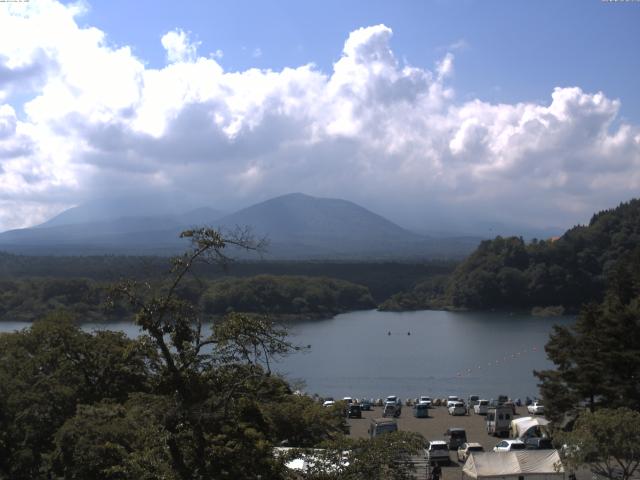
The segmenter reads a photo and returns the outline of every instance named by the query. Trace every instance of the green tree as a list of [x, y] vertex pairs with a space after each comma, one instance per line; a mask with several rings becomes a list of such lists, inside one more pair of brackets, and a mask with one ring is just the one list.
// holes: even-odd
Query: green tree
[[52, 462], [55, 470], [63, 471], [66, 478], [102, 480], [131, 479], [152, 480], [156, 479], [173, 480], [177, 478], [172, 470], [163, 427], [161, 411], [169, 406], [166, 397], [137, 394], [124, 404], [107, 401], [99, 402], [93, 405], [79, 405], [75, 415], [64, 423], [55, 434], [55, 449], [52, 455]]
[[564, 464], [574, 471], [583, 466], [588, 467], [592, 473], [611, 479], [628, 480], [634, 475], [640, 465], [640, 413], [626, 408], [617, 409], [601, 409], [594, 412], [583, 411], [578, 418], [571, 432], [559, 434], [556, 441], [565, 446], [561, 450]]
[[412, 432], [399, 431], [378, 436], [373, 439], [360, 439], [356, 440], [345, 438], [322, 444], [321, 448], [304, 450], [293, 449], [286, 457], [289, 461], [294, 458], [307, 458], [307, 470], [301, 473], [301, 477], [307, 480], [404, 480], [415, 478], [415, 467], [412, 461], [412, 457], [418, 455], [424, 445], [424, 438], [419, 434]]
[[130, 391], [151, 391], [149, 379], [154, 366], [155, 354], [136, 341], [128, 339], [120, 332], [101, 332], [95, 336], [81, 331], [68, 316], [58, 313], [36, 323], [30, 328], [16, 333], [0, 335], [0, 383], [1, 387], [0, 442], [0, 478], [23, 479], [37, 478], [48, 469], [47, 455], [53, 448], [52, 438], [60, 426], [75, 413], [77, 405], [92, 403], [105, 398], [124, 400]]
[[578, 410], [583, 403], [592, 411], [604, 406], [613, 407], [626, 407], [640, 411], [640, 281], [638, 281], [640, 266], [640, 249], [621, 259], [609, 282], [611, 286], [604, 301], [600, 304], [590, 304], [583, 308], [574, 326], [570, 327], [555, 327], [545, 348], [549, 359], [556, 365], [556, 369], [534, 372], [540, 380], [540, 390], [544, 398], [547, 414], [551, 419], [560, 420], [566, 413]]
[[159, 293], [150, 290], [147, 285], [125, 282], [115, 288], [114, 293], [124, 298], [137, 308], [136, 322], [146, 334], [148, 342], [157, 349], [159, 361], [159, 392], [169, 397], [171, 415], [164, 415], [163, 426], [172, 469], [180, 479], [277, 477], [281, 465], [272, 456], [267, 420], [258, 405], [258, 401], [273, 401], [267, 394], [271, 385], [271, 357], [288, 353], [295, 348], [286, 339], [286, 331], [274, 325], [268, 318], [255, 315], [231, 314], [211, 325], [211, 334], [204, 333], [202, 316], [196, 305], [177, 295], [178, 288], [197, 262], [202, 260], [227, 261], [223, 249], [229, 245], [250, 249], [259, 248], [248, 236], [225, 238], [212, 229], [199, 229], [185, 232], [181, 235], [192, 240], [193, 248], [182, 256], [174, 259], [168, 286]]

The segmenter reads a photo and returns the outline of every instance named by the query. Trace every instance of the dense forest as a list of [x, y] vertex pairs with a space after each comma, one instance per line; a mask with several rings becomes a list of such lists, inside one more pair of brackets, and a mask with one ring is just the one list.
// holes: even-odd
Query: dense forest
[[[221, 315], [231, 312], [257, 312], [274, 315], [292, 314], [326, 317], [348, 311], [375, 308], [375, 303], [367, 288], [347, 281], [316, 277], [260, 275], [246, 278], [229, 278], [214, 280], [190, 279], [183, 281], [176, 292], [177, 296], [196, 305], [208, 314]], [[110, 301], [111, 284], [87, 279], [69, 278], [27, 278], [14, 280], [0, 280], [0, 321], [33, 321], [59, 310], [65, 310], [83, 322], [115, 321], [132, 318], [133, 311], [123, 304]]]
[[[199, 278], [210, 280], [234, 277], [250, 277], [263, 274], [281, 276], [286, 275], [297, 276], [334, 278], [366, 286], [378, 304], [393, 294], [410, 288], [415, 284], [435, 276], [446, 275], [454, 270], [458, 263], [451, 261], [434, 261], [409, 262], [285, 261], [233, 261], [225, 271], [212, 265], [198, 265], [193, 269]], [[0, 252], [0, 279], [11, 280], [32, 278], [85, 279], [103, 283], [112, 283], [124, 278], [142, 280], [155, 279], [167, 273], [167, 259], [163, 257], [146, 256], [79, 256], [75, 257], [37, 256], [16, 255]]]
[[207, 289], [202, 302], [204, 312], [214, 314], [223, 314], [232, 311], [279, 314], [300, 314], [315, 313], [333, 315], [344, 311], [375, 308], [375, 304], [367, 288], [344, 281], [324, 278], [262, 275], [243, 279], [223, 280], [215, 282]]
[[574, 312], [584, 303], [590, 301], [600, 301], [603, 297], [607, 281], [621, 259], [640, 244], [640, 200], [634, 199], [615, 208], [596, 213], [587, 226], [575, 226], [558, 239], [534, 240], [527, 244], [522, 238], [512, 237], [483, 241], [471, 255], [455, 269], [450, 278], [438, 277], [417, 284], [413, 289], [394, 295], [382, 305], [383, 309], [398, 310], [447, 307], [476, 309], [556, 307], [556, 312], [566, 309]]

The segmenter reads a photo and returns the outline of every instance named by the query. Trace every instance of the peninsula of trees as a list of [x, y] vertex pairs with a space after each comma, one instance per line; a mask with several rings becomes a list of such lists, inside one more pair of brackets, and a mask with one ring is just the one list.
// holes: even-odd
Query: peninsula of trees
[[603, 300], [608, 277], [612, 275], [621, 260], [640, 244], [640, 200], [634, 199], [613, 209], [602, 211], [594, 215], [587, 226], [575, 226], [559, 238], [546, 240], [534, 240], [528, 244], [520, 237], [500, 237], [482, 242], [476, 250], [454, 270], [450, 277], [434, 278], [416, 285], [413, 289], [393, 296], [380, 307], [387, 310], [405, 310], [431, 308], [499, 309], [508, 308], [561, 307], [570, 311], [577, 311], [584, 302]]
[[[375, 308], [375, 303], [367, 287], [345, 281], [320, 277], [260, 275], [244, 278], [229, 278], [214, 280], [190, 279], [181, 283], [175, 295], [198, 306], [207, 314], [222, 315], [232, 312], [247, 312], [268, 314], [273, 316], [292, 315], [303, 317], [327, 318], [343, 312]], [[133, 319], [134, 311], [126, 306], [118, 304], [111, 308], [106, 308], [110, 290], [109, 284], [81, 278], [29, 278], [13, 280], [0, 280], [0, 321], [33, 321], [62, 309], [84, 322], [97, 322]]]

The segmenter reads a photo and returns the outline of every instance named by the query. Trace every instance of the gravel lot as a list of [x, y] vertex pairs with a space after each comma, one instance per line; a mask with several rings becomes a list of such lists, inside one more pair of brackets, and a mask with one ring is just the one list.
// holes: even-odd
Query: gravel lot
[[[449, 428], [454, 427], [465, 428], [468, 442], [477, 442], [483, 445], [485, 451], [490, 451], [501, 439], [490, 436], [486, 433], [485, 422], [485, 416], [471, 414], [467, 416], [451, 416], [445, 407], [435, 407], [429, 410], [430, 418], [414, 418], [412, 407], [403, 406], [402, 414], [398, 419], [398, 426], [400, 430], [417, 432], [421, 434], [428, 440], [444, 440], [444, 432]], [[370, 419], [382, 416], [382, 407], [374, 407], [373, 411], [363, 412], [363, 419], [348, 419], [351, 428], [350, 435], [356, 438], [367, 438]], [[451, 465], [442, 467], [442, 471], [444, 480], [461, 480], [461, 465], [457, 460], [457, 451], [450, 451]], [[517, 416], [529, 416], [525, 407], [517, 407]]]

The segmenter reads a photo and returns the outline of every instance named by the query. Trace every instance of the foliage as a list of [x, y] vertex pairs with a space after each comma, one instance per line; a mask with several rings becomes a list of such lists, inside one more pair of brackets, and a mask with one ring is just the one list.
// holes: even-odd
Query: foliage
[[414, 286], [411, 290], [397, 293], [393, 295], [379, 306], [379, 310], [386, 311], [406, 311], [441, 308], [444, 306], [442, 300], [446, 291], [448, 277], [444, 275], [436, 275]]
[[[321, 277], [340, 279], [367, 287], [376, 302], [380, 302], [397, 292], [407, 289], [435, 275], [446, 275], [452, 272], [458, 262], [437, 260], [415, 262], [351, 261], [262, 261], [234, 261], [231, 271], [235, 277], [250, 277], [258, 275]], [[142, 281], [152, 281], [166, 274], [167, 258], [150, 256], [119, 256], [115, 255], [93, 256], [32, 256], [18, 255], [0, 252], [0, 290], [4, 290], [2, 281], [7, 281], [11, 284], [27, 281], [43, 282], [81, 279], [99, 285], [104, 285], [119, 281], [124, 278]], [[200, 280], [215, 280], [227, 278], [228, 272], [215, 265], [207, 264], [194, 265], [194, 272]]]
[[104, 307], [108, 292], [106, 285], [101, 285], [93, 281], [81, 278], [65, 279], [39, 278], [0, 280], [0, 320], [23, 321], [32, 321], [62, 309], [86, 321], [107, 321], [115, 319], [121, 312], [105, 312]]
[[89, 404], [107, 398], [124, 401], [130, 391], [150, 391], [152, 387], [150, 380], [155, 367], [155, 354], [139, 342], [127, 339], [123, 334], [115, 332], [100, 332], [93, 335], [80, 331], [68, 317], [58, 314], [36, 323], [29, 329], [17, 333], [0, 335], [0, 378], [2, 406], [0, 420], [2, 435], [0, 443], [0, 478], [23, 479], [38, 478], [38, 474], [46, 465], [46, 455], [53, 448], [52, 437], [65, 420], [74, 415], [77, 406], [84, 403]]
[[288, 459], [304, 457], [308, 458], [308, 469], [300, 477], [306, 480], [404, 480], [414, 478], [415, 469], [410, 457], [417, 455], [424, 447], [424, 439], [421, 435], [414, 432], [399, 431], [378, 436], [370, 440], [360, 439], [354, 440], [344, 438], [336, 441], [323, 443], [319, 449], [305, 450], [295, 450], [289, 453]]
[[537, 306], [561, 306], [576, 309], [586, 302], [602, 300], [605, 291], [606, 279], [611, 276], [620, 259], [631, 252], [640, 242], [640, 199], [634, 199], [611, 210], [603, 211], [593, 216], [588, 226], [577, 226], [569, 230], [557, 240], [539, 241], [535, 240], [526, 245], [522, 238], [510, 237], [484, 241], [453, 273], [442, 302], [452, 306], [482, 309], [495, 308], [529, 308]]
[[590, 304], [584, 307], [573, 327], [555, 327], [545, 348], [549, 358], [556, 366], [556, 370], [548, 370], [535, 373], [541, 381], [540, 390], [545, 400], [546, 415], [553, 419], [560, 420], [566, 414], [586, 403], [591, 411], [601, 407], [627, 407], [640, 411], [640, 246], [633, 253], [621, 258], [611, 278], [609, 290], [602, 304]]
[[212, 314], [222, 314], [229, 311], [258, 312], [277, 314], [298, 314], [317, 313], [333, 315], [344, 311], [373, 308], [375, 304], [367, 288], [344, 281], [324, 278], [261, 275], [244, 279], [229, 279], [213, 283], [206, 292], [203, 302], [204, 310]]
[[308, 397], [294, 394], [286, 396], [281, 402], [262, 404], [260, 408], [265, 418], [269, 422], [273, 440], [280, 440], [284, 444], [299, 447], [312, 447], [328, 440], [335, 440], [342, 437], [347, 427], [343, 413], [339, 408], [327, 408]]
[[108, 479], [136, 478], [149, 480], [158, 479], [172, 480], [177, 478], [172, 470], [162, 420], [158, 415], [162, 408], [168, 406], [165, 396], [136, 395], [124, 404], [104, 400], [92, 405], [78, 405], [75, 415], [67, 420], [58, 430], [55, 435], [55, 449], [52, 455], [54, 470], [63, 471], [67, 478]]
[[[202, 306], [207, 313], [224, 314], [231, 311], [260, 312], [278, 314], [312, 314], [331, 315], [351, 310], [373, 308], [375, 305], [367, 288], [344, 281], [324, 278], [262, 275], [243, 279], [209, 280], [184, 279], [177, 288], [174, 295], [193, 304]], [[109, 296], [109, 285], [86, 279], [30, 278], [17, 280], [0, 280], [0, 320], [31, 321], [63, 308], [70, 313], [86, 322], [109, 322], [133, 318], [135, 311], [126, 304], [117, 304], [117, 308], [106, 309]], [[163, 285], [153, 285], [161, 290]]]
[[640, 413], [626, 408], [601, 409], [594, 412], [583, 411], [578, 418], [571, 432], [560, 434], [555, 440], [566, 447], [561, 449], [563, 461], [570, 469], [575, 470], [583, 466], [588, 466], [592, 473], [611, 479], [629, 480], [640, 465]]

